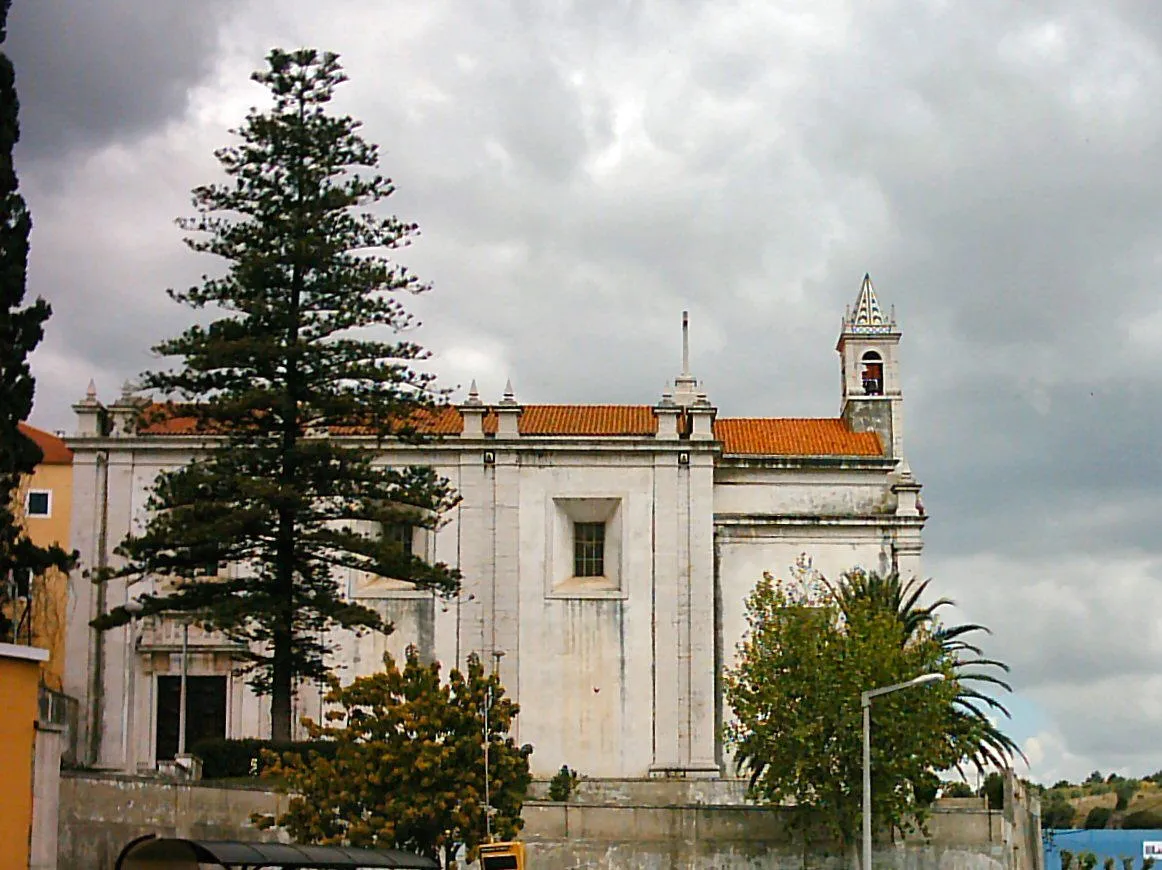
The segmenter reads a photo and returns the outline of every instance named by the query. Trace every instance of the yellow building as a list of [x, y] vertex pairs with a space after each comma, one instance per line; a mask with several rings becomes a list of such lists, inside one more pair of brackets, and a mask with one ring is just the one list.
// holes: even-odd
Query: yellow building
[[34, 763], [38, 701], [39, 663], [44, 661], [47, 652], [36, 648], [0, 643], [0, 690], [4, 699], [0, 709], [0, 797], [0, 840], [3, 850], [0, 867], [29, 868], [34, 816]]
[[[39, 446], [43, 454], [42, 461], [25, 481], [20, 496], [28, 537], [37, 546], [57, 545], [70, 550], [70, 520], [72, 508], [72, 452], [59, 437], [26, 424], [20, 424], [20, 431]], [[15, 621], [16, 642], [49, 650], [49, 658], [42, 671], [44, 685], [59, 691], [63, 686], [68, 585], [66, 574], [54, 569], [43, 578], [17, 578], [18, 605], [10, 617]]]

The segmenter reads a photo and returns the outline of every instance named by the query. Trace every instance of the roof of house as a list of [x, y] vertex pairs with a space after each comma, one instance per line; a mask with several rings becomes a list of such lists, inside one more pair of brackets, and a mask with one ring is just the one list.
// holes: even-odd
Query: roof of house
[[24, 423], [19, 423], [18, 427], [20, 432], [38, 445], [43, 453], [43, 457], [40, 464], [55, 465], [71, 465], [73, 461], [73, 452], [62, 439], [55, 435]]
[[[878, 436], [870, 432], [853, 432], [842, 419], [766, 418], [717, 418], [713, 427], [714, 437], [722, 443], [724, 453], [736, 455], [831, 456], [883, 456], [883, 451]], [[610, 437], [625, 436], [652, 437], [658, 432], [658, 420], [651, 405], [542, 405], [521, 405], [517, 431], [524, 436], [593, 436]], [[198, 430], [196, 418], [180, 414], [180, 408], [166, 414], [164, 406], [153, 405], [139, 430], [141, 434], [166, 435], [195, 434]], [[419, 433], [435, 436], [457, 436], [463, 432], [463, 418], [457, 406], [446, 406], [430, 412], [420, 412], [410, 422]], [[496, 434], [498, 419], [494, 406], [485, 410], [483, 426], [486, 435]], [[359, 434], [359, 426], [336, 426], [331, 429], [333, 435]]]

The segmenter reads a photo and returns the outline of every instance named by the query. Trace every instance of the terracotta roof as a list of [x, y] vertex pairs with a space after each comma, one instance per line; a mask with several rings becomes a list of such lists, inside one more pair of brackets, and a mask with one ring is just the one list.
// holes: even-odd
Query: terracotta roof
[[57, 436], [24, 423], [19, 423], [18, 427], [21, 433], [37, 444], [43, 452], [43, 458], [41, 464], [64, 465], [71, 465], [73, 461], [73, 452], [67, 446], [62, 439]]
[[[654, 436], [659, 425], [651, 407], [646, 405], [526, 405], [517, 425], [521, 435], [632, 436]], [[486, 432], [490, 422], [486, 419]]]
[[753, 418], [719, 418], [714, 423], [715, 438], [722, 442], [725, 454], [806, 456], [882, 456], [883, 452], [878, 436], [871, 432], [852, 432], [842, 419]]
[[[523, 405], [517, 429], [523, 435], [598, 436], [651, 436], [657, 433], [657, 421], [649, 405]], [[180, 407], [155, 404], [147, 408], [139, 433], [150, 435], [173, 435], [194, 434], [199, 430], [194, 416], [183, 416]], [[463, 429], [463, 420], [457, 407], [448, 406], [431, 413], [418, 414], [414, 420], [417, 430], [426, 435], [459, 435]], [[485, 433], [495, 434], [497, 430], [497, 415], [490, 409], [483, 420]], [[359, 426], [332, 426], [331, 433], [337, 435], [359, 434]]]
[[[883, 452], [877, 434], [852, 432], [841, 419], [751, 418], [720, 418], [714, 422], [715, 438], [723, 442], [724, 453], [744, 455], [828, 456], [882, 456]], [[655, 436], [659, 425], [652, 407], [647, 405], [523, 405], [518, 425], [520, 434], [527, 436]], [[147, 415], [139, 432], [152, 435], [180, 435], [197, 433], [197, 422], [193, 416], [183, 416], [179, 406], [153, 405], [146, 409]], [[463, 419], [457, 407], [449, 406], [413, 418], [417, 429], [422, 434], [436, 436], [457, 436], [463, 431]], [[491, 407], [483, 419], [486, 434], [496, 434], [498, 418]], [[358, 434], [358, 426], [334, 426], [330, 431], [336, 435]]]

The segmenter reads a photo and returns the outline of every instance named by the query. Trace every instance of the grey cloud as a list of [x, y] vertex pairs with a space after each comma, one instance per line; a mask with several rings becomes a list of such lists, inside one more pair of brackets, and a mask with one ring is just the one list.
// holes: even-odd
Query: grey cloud
[[[723, 415], [830, 415], [840, 400], [834, 342], [840, 316], [869, 269], [885, 304], [895, 304], [902, 327], [907, 450], [931, 512], [925, 570], [974, 617], [996, 629], [988, 649], [1012, 661], [1019, 689], [1042, 704], [1073, 750], [1108, 768], [1121, 756], [1071, 697], [1108, 705], [1116, 666], [1139, 669], [1162, 549], [1152, 528], [1162, 505], [1161, 384], [1150, 349], [1127, 339], [1132, 326], [1162, 311], [1157, 299], [1162, 58], [1162, 14], [1153, 3], [986, 3], [963, 5], [832, 4], [793, 22], [708, 3], [451, 4], [419, 14], [365, 11], [375, 46], [338, 41], [353, 80], [343, 92], [400, 188], [390, 207], [424, 227], [424, 237], [400, 256], [437, 288], [415, 306], [428, 324], [418, 337], [438, 352], [457, 335], [475, 334], [502, 347], [520, 398], [530, 401], [652, 401], [678, 366], [678, 311], [694, 311], [694, 366]], [[109, 179], [118, 196], [94, 183], [77, 212], [60, 210], [35, 159], [22, 167], [37, 222], [32, 287], [57, 305], [36, 412], [67, 424], [66, 405], [94, 369], [124, 378], [149, 363], [147, 348], [187, 319], [160, 291], [211, 266], [186, 260], [169, 220], [186, 206], [173, 190], [208, 181], [207, 168], [179, 163], [161, 204], [145, 177]], [[79, 147], [126, 140], [182, 115], [188, 88], [217, 68], [213, 15], [144, 2], [128, 31], [155, 39], [136, 60], [112, 22], [132, 6], [121, 2], [108, 22], [57, 0], [18, 6], [11, 30], [25, 34], [17, 71], [44, 68], [43, 83], [22, 87], [27, 135], [55, 154], [45, 132], [59, 123]], [[313, 42], [321, 11], [288, 2], [277, 27], [250, 18], [245, 43]], [[79, 47], [61, 59], [33, 58], [27, 53], [69, 26]], [[1118, 739], [1138, 740], [1155, 721], [1149, 711], [1126, 705]], [[1071, 564], [1104, 564], [1108, 577], [1060, 569]], [[626, 163], [593, 169], [616, 142]], [[102, 231], [91, 233], [82, 214], [102, 210]], [[133, 64], [152, 69], [157, 81], [133, 82]], [[141, 101], [120, 111], [127, 81]], [[964, 573], [968, 557], [988, 557], [976, 575]], [[62, 396], [66, 359], [79, 371]]]
[[130, 138], [180, 116], [185, 107], [187, 92], [212, 69], [221, 14], [229, 5], [223, 0], [201, 0], [197, 3], [160, 3], [149, 0], [105, 0], [99, 4], [77, 0], [31, 0], [15, 3], [11, 13], [7, 49], [16, 68], [21, 108], [22, 137], [18, 156], [34, 160], [59, 157], [69, 152], [99, 147], [112, 141]]

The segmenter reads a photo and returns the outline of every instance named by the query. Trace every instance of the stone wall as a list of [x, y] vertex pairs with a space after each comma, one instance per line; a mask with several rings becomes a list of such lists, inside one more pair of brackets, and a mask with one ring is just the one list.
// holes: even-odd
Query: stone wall
[[[527, 843], [530, 870], [574, 870], [578, 868], [702, 868], [718, 870], [808, 870], [845, 870], [850, 859], [823, 843], [806, 844], [790, 827], [792, 810], [695, 802], [731, 796], [729, 788], [719, 795], [705, 783], [648, 782], [631, 780], [589, 785], [578, 796], [584, 803], [557, 804], [538, 800], [525, 805], [523, 838]], [[146, 833], [173, 836], [254, 840], [277, 840], [276, 833], [255, 829], [249, 822], [250, 813], [278, 813], [285, 807], [286, 797], [262, 789], [217, 787], [200, 784], [179, 784], [104, 774], [72, 774], [61, 777], [59, 870], [109, 870], [126, 841]], [[1040, 841], [1038, 809], [1012, 790], [1016, 811], [990, 811], [979, 806], [937, 808], [928, 821], [929, 840], [918, 835], [878, 851], [877, 865], [896, 870], [1043, 870], [1039, 850], [1029, 846]]]
[[279, 839], [273, 832], [255, 829], [249, 822], [250, 813], [278, 813], [285, 805], [286, 797], [268, 791], [161, 782], [157, 780], [109, 774], [65, 774], [60, 781], [58, 870], [111, 870], [122, 847], [132, 839], [148, 833], [167, 836], [258, 841]]

